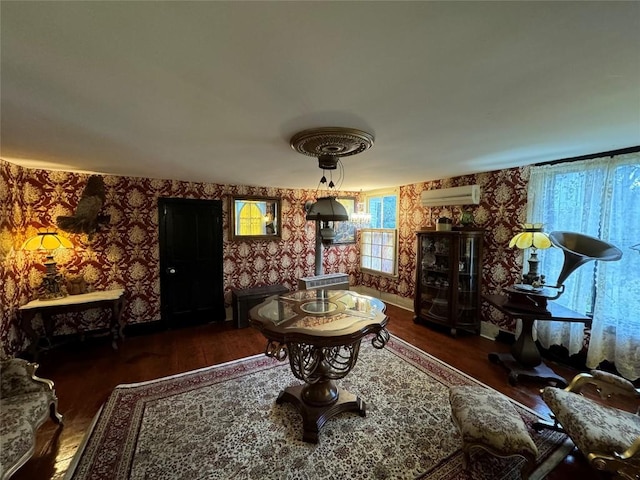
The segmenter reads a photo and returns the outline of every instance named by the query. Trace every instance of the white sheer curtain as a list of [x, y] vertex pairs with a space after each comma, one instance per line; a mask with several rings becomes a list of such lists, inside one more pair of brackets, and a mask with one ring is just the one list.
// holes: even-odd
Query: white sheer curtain
[[[614, 262], [590, 262], [574, 271], [565, 283], [565, 292], [556, 302], [581, 313], [594, 315], [587, 359], [588, 367], [594, 367], [604, 360], [614, 362], [619, 372], [631, 381], [640, 377], [640, 253], [631, 248], [640, 243], [640, 152], [612, 157], [531, 168], [528, 196], [528, 221], [544, 223], [545, 231], [573, 231], [600, 238], [617, 246], [623, 253], [622, 261]], [[584, 344], [583, 324], [563, 322], [537, 322], [537, 339], [546, 348], [554, 344], [566, 346], [570, 354], [578, 353]], [[553, 248], [538, 252], [541, 273], [546, 274], [547, 283], [554, 286], [565, 257], [560, 249]]]

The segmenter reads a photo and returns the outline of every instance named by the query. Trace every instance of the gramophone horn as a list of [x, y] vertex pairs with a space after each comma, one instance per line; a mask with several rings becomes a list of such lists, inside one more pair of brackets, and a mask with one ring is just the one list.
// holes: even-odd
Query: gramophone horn
[[603, 261], [618, 261], [622, 256], [622, 251], [613, 245], [603, 241], [597, 238], [573, 232], [568, 232], [554, 231], [549, 234], [549, 238], [554, 245], [562, 249], [565, 257], [563, 266], [557, 281], [557, 287], [561, 287], [569, 275], [580, 266], [592, 260]]

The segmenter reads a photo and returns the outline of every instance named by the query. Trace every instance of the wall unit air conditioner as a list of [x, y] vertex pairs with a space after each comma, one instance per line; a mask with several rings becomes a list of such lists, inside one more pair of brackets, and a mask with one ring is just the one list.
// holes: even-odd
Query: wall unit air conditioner
[[340, 273], [333, 274], [328, 274], [310, 277], [298, 278], [298, 287], [300, 290], [304, 289], [308, 290], [317, 289], [344, 290], [349, 290], [349, 278], [348, 274]]
[[480, 203], [480, 185], [463, 186], [433, 190], [426, 190], [421, 193], [421, 205], [430, 207], [437, 206], [460, 205], [476, 205]]

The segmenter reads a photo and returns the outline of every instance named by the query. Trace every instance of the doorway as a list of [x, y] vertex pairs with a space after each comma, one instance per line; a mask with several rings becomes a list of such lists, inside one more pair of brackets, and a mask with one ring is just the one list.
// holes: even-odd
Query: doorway
[[223, 276], [223, 230], [222, 201], [167, 198], [158, 198], [159, 214], [160, 281], [161, 295], [161, 309], [162, 319], [166, 326], [171, 327], [225, 320]]

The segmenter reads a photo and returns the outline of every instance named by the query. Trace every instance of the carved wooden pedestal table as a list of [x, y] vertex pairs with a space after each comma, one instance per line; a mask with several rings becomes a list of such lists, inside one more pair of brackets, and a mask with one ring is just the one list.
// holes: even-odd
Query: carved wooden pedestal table
[[291, 402], [302, 415], [304, 429], [303, 441], [317, 443], [320, 429], [329, 419], [342, 412], [356, 412], [363, 416], [367, 415], [365, 402], [357, 396], [337, 386], [333, 381], [345, 377], [356, 363], [362, 338], [369, 334], [375, 334], [371, 344], [381, 350], [390, 338], [386, 328], [388, 317], [384, 314], [385, 304], [378, 299], [343, 290], [301, 290], [294, 293], [271, 297], [250, 311], [250, 323], [259, 329], [268, 340], [265, 354], [282, 361], [288, 357], [293, 375], [306, 383], [286, 388], [278, 397], [276, 403]]

